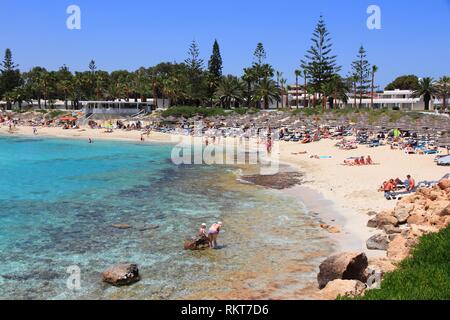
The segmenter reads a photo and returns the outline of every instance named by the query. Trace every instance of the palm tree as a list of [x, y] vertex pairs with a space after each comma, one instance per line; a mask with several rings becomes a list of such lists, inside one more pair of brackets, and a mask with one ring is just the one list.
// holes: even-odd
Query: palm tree
[[250, 108], [253, 102], [254, 98], [254, 88], [255, 84], [258, 80], [258, 76], [256, 71], [255, 68], [245, 68], [244, 70], [244, 74], [242, 77], [243, 80], [246, 84], [245, 92], [244, 93], [246, 105], [247, 108]]
[[413, 92], [413, 96], [417, 98], [423, 97], [425, 106], [425, 110], [429, 110], [430, 108], [430, 101], [432, 98], [437, 92], [435, 84], [433, 78], [429, 77], [425, 77], [425, 78], [419, 80], [419, 88]]
[[377, 71], [378, 73], [379, 68], [375, 65], [372, 66], [371, 75], [371, 108], [373, 111], [374, 107], [374, 98], [375, 80], [375, 75]]
[[[305, 108], [309, 106], [309, 100], [308, 85], [307, 81], [308, 77], [308, 74], [306, 69], [305, 68], [303, 72], [304, 80], [304, 106]], [[307, 94], [308, 96], [308, 102], [307, 99]]]
[[286, 96], [287, 98], [287, 80], [288, 79], [282, 78], [280, 80], [280, 84], [281, 96], [281, 107], [284, 108], [284, 100]]
[[446, 76], [442, 76], [436, 84], [436, 89], [440, 96], [442, 97], [443, 101], [443, 111], [447, 111], [447, 98], [450, 94], [450, 77]]
[[[322, 83], [320, 90], [322, 93], [322, 104], [324, 110], [327, 99], [333, 95], [335, 91], [334, 85], [333, 81], [327, 81], [329, 82]], [[330, 102], [330, 108], [331, 106], [332, 102], [331, 104]]]
[[[283, 72], [277, 71], [276, 72], [277, 85], [280, 89], [281, 87], [280, 81], [283, 76]], [[279, 107], [279, 103], [277, 100], [277, 110]]]
[[62, 94], [64, 99], [65, 107], [66, 111], [68, 108], [68, 96], [71, 91], [73, 91], [73, 85], [71, 81], [67, 80], [63, 80], [57, 83], [58, 91], [60, 91]]
[[353, 75], [349, 77], [349, 81], [352, 83], [353, 91], [353, 95], [354, 101], [353, 108], [356, 108], [357, 106], [357, 83], [359, 82], [359, 78], [356, 74]]
[[221, 101], [222, 107], [226, 107], [231, 108], [232, 102], [240, 101], [242, 98], [244, 90], [244, 86], [242, 82], [236, 77], [229, 75], [223, 78], [219, 84], [215, 94]]
[[298, 80], [301, 75], [301, 70], [295, 70], [296, 84], [296, 108], [299, 109], [299, 84]]
[[280, 99], [280, 91], [276, 84], [273, 80], [268, 78], [263, 78], [256, 87], [255, 90], [256, 96], [260, 102], [260, 100], [263, 100], [264, 104], [264, 109], [268, 109], [269, 107], [269, 103], [275, 101], [273, 100], [279, 101]]

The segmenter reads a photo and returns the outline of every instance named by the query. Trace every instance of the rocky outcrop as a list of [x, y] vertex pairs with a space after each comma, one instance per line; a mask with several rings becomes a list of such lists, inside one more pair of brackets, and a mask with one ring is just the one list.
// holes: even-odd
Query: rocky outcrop
[[324, 289], [319, 292], [319, 298], [326, 300], [333, 300], [340, 296], [343, 297], [353, 297], [362, 295], [366, 289], [366, 285], [360, 281], [356, 280], [346, 280], [338, 279], [332, 281], [328, 283]]
[[383, 234], [376, 234], [367, 240], [366, 245], [369, 250], [387, 250], [389, 244], [389, 240], [387, 235]]
[[384, 233], [376, 234], [366, 241], [367, 249], [374, 250], [387, 250], [387, 258], [379, 258], [371, 260], [369, 266], [365, 253], [343, 253], [334, 255], [325, 260], [320, 266], [318, 277], [319, 287], [322, 289], [319, 294], [322, 299], [335, 299], [338, 295], [345, 296], [361, 295], [366, 288], [365, 282], [369, 288], [373, 288], [373, 281], [377, 282], [385, 273], [394, 271], [398, 263], [409, 256], [413, 247], [416, 246], [422, 236], [431, 233], [439, 232], [450, 224], [450, 180], [444, 179], [432, 188], [421, 188], [415, 193], [400, 200], [394, 209], [381, 212], [377, 214], [371, 212], [367, 227], [380, 229]]
[[103, 281], [116, 286], [120, 286], [129, 285], [140, 280], [138, 265], [134, 264], [120, 264], [115, 266], [114, 266], [102, 273], [102, 277]]
[[185, 250], [201, 250], [207, 248], [209, 248], [209, 239], [205, 236], [201, 236], [203, 237], [197, 237], [185, 240], [184, 247]]
[[320, 289], [323, 289], [329, 282], [337, 279], [348, 280], [357, 280], [365, 282], [366, 278], [365, 271], [368, 265], [368, 261], [367, 256], [363, 253], [348, 253], [340, 253], [331, 256], [321, 263], [320, 267], [320, 271], [317, 277]]
[[384, 231], [387, 236], [387, 242], [383, 236], [378, 235], [374, 236], [367, 241], [367, 248], [377, 250], [387, 250], [388, 257], [391, 257], [395, 261], [401, 260], [407, 257], [413, 246], [418, 242], [418, 238], [430, 232], [437, 232], [450, 224], [450, 180], [445, 179], [440, 181], [437, 185], [431, 188], [421, 188], [415, 193], [400, 200], [393, 210], [384, 211], [379, 213], [368, 222], [368, 227], [378, 228]]

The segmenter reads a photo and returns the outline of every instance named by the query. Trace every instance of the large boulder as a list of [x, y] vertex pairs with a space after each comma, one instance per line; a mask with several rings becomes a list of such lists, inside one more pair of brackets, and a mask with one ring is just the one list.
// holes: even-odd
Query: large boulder
[[368, 269], [374, 271], [383, 275], [384, 273], [395, 271], [396, 267], [392, 262], [392, 261], [384, 257], [379, 257], [377, 258], [373, 258], [369, 260], [369, 264]]
[[385, 225], [389, 225], [398, 226], [399, 223], [397, 219], [389, 212], [381, 212], [376, 216], [377, 226], [377, 227], [381, 227]]
[[363, 253], [353, 253], [347, 252], [333, 255], [328, 258], [320, 264], [320, 271], [317, 277], [320, 289], [324, 288], [329, 282], [337, 279], [350, 280], [358, 280], [364, 282], [366, 281], [365, 270], [368, 265], [368, 261], [367, 256]]
[[402, 236], [398, 235], [389, 243], [387, 250], [387, 257], [394, 261], [400, 261], [408, 257], [408, 256], [410, 252], [410, 248], [408, 247], [408, 243], [406, 239]]
[[377, 228], [378, 226], [378, 221], [376, 217], [371, 219], [370, 219], [367, 224], [367, 227], [372, 228]]
[[197, 237], [185, 240], [184, 247], [185, 250], [201, 250], [207, 248], [209, 248], [210, 244], [208, 237], [204, 236], [200, 236], [198, 237]]
[[414, 204], [402, 204], [404, 205], [399, 205], [394, 211], [394, 216], [398, 221], [401, 225], [402, 224], [406, 223], [408, 218], [409, 218], [410, 214], [413, 210], [414, 208]]
[[448, 179], [444, 179], [440, 181], [439, 181], [438, 185], [441, 190], [445, 190], [450, 188], [450, 180]]
[[367, 249], [372, 250], [387, 250], [387, 248], [389, 244], [389, 240], [387, 235], [383, 234], [376, 234], [367, 240], [366, 243]]
[[437, 199], [437, 197], [436, 193], [434, 193], [432, 189], [426, 188], [422, 188], [418, 189], [417, 193], [422, 196], [429, 200], [433, 201]]
[[385, 233], [389, 235], [394, 234], [401, 233], [402, 231], [399, 227], [395, 227], [392, 225], [384, 225], [382, 229], [386, 232]]
[[326, 300], [335, 300], [338, 296], [347, 297], [353, 297], [362, 295], [366, 289], [366, 285], [360, 281], [356, 280], [346, 280], [338, 279], [329, 282], [324, 289], [319, 292], [319, 298]]
[[425, 223], [426, 220], [424, 216], [420, 213], [415, 212], [407, 219], [407, 223], [410, 225], [415, 224], [421, 224]]
[[448, 211], [447, 209], [450, 205], [450, 201], [446, 200], [447, 199], [441, 200], [443, 199], [439, 199], [429, 204], [427, 212], [438, 215], [446, 215]]
[[116, 286], [122, 286], [131, 284], [140, 280], [138, 265], [134, 264], [120, 264], [115, 266], [114, 266], [102, 273], [102, 277], [103, 281]]
[[450, 214], [450, 205], [448, 205], [443, 208], [439, 208], [436, 213], [439, 216], [449, 216]]

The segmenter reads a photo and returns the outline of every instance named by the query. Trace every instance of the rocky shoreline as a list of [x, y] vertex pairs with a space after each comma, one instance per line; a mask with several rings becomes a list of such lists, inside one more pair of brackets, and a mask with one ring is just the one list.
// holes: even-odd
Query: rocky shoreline
[[409, 257], [413, 248], [418, 244], [420, 237], [430, 233], [436, 233], [450, 225], [450, 180], [444, 179], [431, 188], [420, 188], [413, 194], [402, 198], [392, 210], [388, 210], [377, 213], [373, 212], [368, 213], [372, 217], [368, 222], [368, 227], [380, 230], [380, 232], [368, 239], [366, 243], [368, 249], [386, 251], [386, 257], [380, 258], [368, 259], [365, 253], [352, 253], [348, 252], [338, 253], [326, 259], [320, 266], [320, 271], [318, 275], [318, 283], [321, 290], [318, 294], [317, 299], [335, 299], [339, 296], [347, 296], [352, 297], [364, 295], [365, 291], [379, 286], [385, 274], [394, 271], [401, 261]]

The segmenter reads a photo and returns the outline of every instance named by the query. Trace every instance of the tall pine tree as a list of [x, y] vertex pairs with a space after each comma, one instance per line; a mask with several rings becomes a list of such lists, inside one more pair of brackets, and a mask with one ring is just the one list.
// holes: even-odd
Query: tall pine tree
[[[21, 85], [22, 81], [19, 69], [18, 70], [18, 65], [14, 63], [12, 57], [12, 53], [10, 49], [6, 49], [5, 52], [4, 59], [2, 63], [0, 63], [0, 98], [6, 94], [12, 92], [13, 90]], [[10, 103], [8, 103], [8, 108], [10, 108]]]
[[223, 63], [218, 42], [215, 40], [213, 47], [212, 54], [208, 63], [208, 96], [211, 107], [213, 103], [213, 99], [215, 92], [218, 87], [222, 77], [222, 65]]
[[201, 103], [206, 94], [205, 89], [205, 79], [203, 71], [204, 61], [200, 57], [200, 51], [197, 42], [193, 40], [189, 48], [188, 53], [188, 57], [185, 61], [188, 71], [189, 78], [187, 88], [187, 94], [190, 100], [198, 107]]
[[368, 61], [366, 52], [363, 46], [361, 46], [358, 53], [357, 58], [352, 64], [352, 74], [357, 81], [356, 86], [356, 92], [359, 98], [359, 106], [361, 109], [363, 96], [365, 95], [370, 86], [371, 80], [371, 66]]
[[262, 65], [264, 62], [266, 58], [266, 53], [264, 47], [262, 43], [258, 43], [254, 53], [255, 64]]
[[222, 74], [222, 67], [223, 69], [222, 63], [223, 63], [218, 42], [216, 39], [213, 45], [213, 49], [212, 54], [208, 63], [208, 70], [211, 75], [216, 78], [221, 78]]
[[336, 64], [336, 56], [332, 54], [332, 45], [330, 35], [322, 15], [319, 20], [319, 21], [313, 33], [312, 40], [312, 46], [307, 52], [304, 59], [301, 62], [301, 66], [307, 73], [310, 79], [310, 85], [314, 90], [315, 93], [321, 93], [324, 84], [330, 82], [334, 75], [338, 73], [342, 68]]

